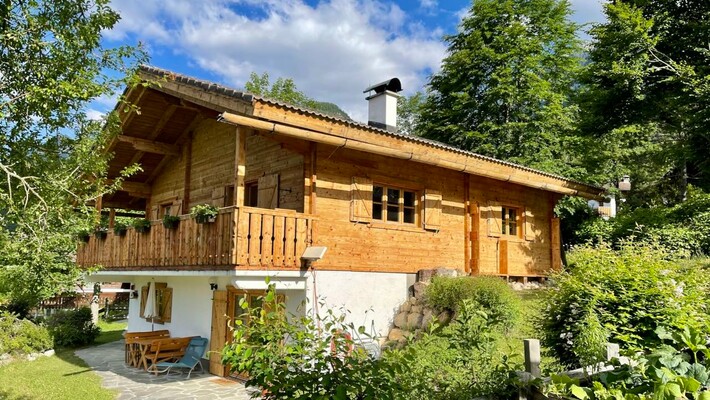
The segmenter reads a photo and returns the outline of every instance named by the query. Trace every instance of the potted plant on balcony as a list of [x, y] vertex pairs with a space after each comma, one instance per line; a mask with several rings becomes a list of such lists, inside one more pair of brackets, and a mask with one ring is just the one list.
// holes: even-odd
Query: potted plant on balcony
[[90, 231], [88, 230], [82, 230], [77, 233], [77, 235], [78, 239], [84, 242], [88, 243], [90, 239]]
[[197, 223], [202, 224], [214, 222], [218, 213], [218, 209], [216, 206], [208, 204], [195, 205], [197, 206], [192, 207], [190, 213], [195, 219]]
[[108, 229], [107, 227], [103, 226], [99, 226], [95, 228], [94, 234], [97, 239], [101, 239], [102, 240], [106, 238], [107, 237]]
[[175, 229], [179, 226], [180, 219], [178, 216], [174, 216], [168, 215], [166, 214], [163, 218], [162, 222], [164, 227], [168, 229]]
[[135, 230], [140, 233], [145, 233], [149, 231], [151, 226], [151, 225], [150, 221], [144, 218], [141, 218], [133, 220], [132, 224]]
[[119, 221], [116, 221], [113, 228], [114, 234], [120, 236], [124, 236], [126, 233], [128, 228], [127, 224]]

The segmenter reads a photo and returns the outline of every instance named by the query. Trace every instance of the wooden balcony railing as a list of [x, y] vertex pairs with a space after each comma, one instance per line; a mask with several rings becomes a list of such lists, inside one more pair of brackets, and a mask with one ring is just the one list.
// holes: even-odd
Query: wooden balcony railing
[[77, 264], [86, 267], [99, 265], [107, 269], [170, 267], [185, 267], [234, 266], [300, 268], [300, 257], [307, 246], [311, 244], [314, 217], [286, 210], [272, 210], [248, 207], [221, 209], [214, 223], [198, 224], [188, 215], [183, 215], [177, 229], [164, 228], [161, 221], [153, 221], [149, 232], [140, 233], [131, 228], [121, 237], [110, 230], [105, 240], [91, 236], [88, 242], [80, 244], [77, 253]]
[[121, 237], [110, 230], [105, 240], [92, 236], [87, 243], [80, 246], [77, 252], [77, 264], [84, 266], [100, 265], [107, 268], [128, 267], [193, 266], [225, 266], [234, 264], [233, 257], [234, 242], [233, 233], [235, 208], [221, 209], [214, 223], [200, 224], [188, 215], [183, 215], [177, 228], [173, 229], [165, 228], [160, 221], [152, 221], [150, 232], [140, 233], [131, 228]]
[[312, 243], [314, 216], [299, 213], [287, 210], [271, 210], [241, 206], [238, 210], [236, 261], [240, 265], [267, 267], [300, 267], [301, 263], [300, 258], [306, 247]]

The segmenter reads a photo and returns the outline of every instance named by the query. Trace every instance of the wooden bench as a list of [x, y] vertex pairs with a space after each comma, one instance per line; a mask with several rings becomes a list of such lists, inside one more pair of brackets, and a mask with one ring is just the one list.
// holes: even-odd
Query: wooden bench
[[[160, 362], [167, 361], [175, 361], [183, 357], [192, 338], [193, 337], [186, 337], [182, 338], [165, 338], [153, 340], [145, 352], [141, 354], [142, 359], [146, 370], [151, 370], [157, 375], [158, 371], [155, 365]], [[149, 362], [150, 364], [150, 368], [146, 367]]]
[[136, 342], [148, 339], [154, 339], [169, 338], [170, 334], [168, 330], [159, 330], [157, 331], [129, 332], [125, 332], [123, 335], [125, 340], [125, 361], [128, 365], [137, 367], [139, 366], [140, 356], [139, 347]]

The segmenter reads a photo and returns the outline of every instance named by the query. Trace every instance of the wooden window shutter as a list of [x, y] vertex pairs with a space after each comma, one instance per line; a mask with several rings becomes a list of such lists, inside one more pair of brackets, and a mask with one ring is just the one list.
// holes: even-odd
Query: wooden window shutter
[[493, 204], [489, 203], [487, 207], [486, 215], [487, 219], [487, 230], [488, 236], [499, 237], [502, 233], [502, 207], [497, 204]]
[[534, 217], [530, 209], [526, 207], [523, 212], [524, 235], [525, 239], [529, 241], [534, 241], [536, 236], [534, 226]]
[[163, 299], [162, 307], [160, 311], [160, 317], [163, 322], [171, 322], [172, 299], [172, 295], [173, 289], [171, 288], [161, 288], [162, 294], [162, 301]]
[[160, 217], [158, 217], [159, 211], [159, 206], [153, 206], [152, 208], [151, 206], [150, 214], [148, 217], [149, 220], [156, 220]]
[[278, 208], [279, 192], [279, 174], [264, 175], [258, 179], [258, 185], [257, 208], [274, 209]]
[[350, 220], [353, 222], [371, 222], [373, 185], [371, 179], [363, 177], [352, 177], [351, 192], [351, 205]]
[[171, 206], [171, 210], [170, 212], [172, 216], [178, 216], [182, 214], [182, 206], [183, 202], [180, 200], [174, 200]]
[[424, 196], [424, 212], [423, 225], [424, 229], [438, 231], [441, 227], [442, 199], [442, 194], [438, 191], [426, 188]]
[[213, 189], [212, 193], [211, 202], [212, 205], [218, 207], [223, 207], [225, 203], [226, 189], [226, 187], [222, 186], [223, 187], [218, 187]]
[[144, 312], [148, 290], [148, 286], [143, 286], [142, 288], [141, 286], [140, 303], [140, 309], [139, 307], [140, 313], [140, 317], [144, 317]]

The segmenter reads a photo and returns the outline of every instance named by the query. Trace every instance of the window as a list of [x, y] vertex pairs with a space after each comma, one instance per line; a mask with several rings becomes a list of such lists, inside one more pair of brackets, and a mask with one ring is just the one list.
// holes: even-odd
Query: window
[[520, 214], [516, 208], [506, 207], [502, 207], [502, 211], [501, 215], [502, 217], [501, 230], [501, 234], [506, 235], [518, 236], [519, 232], [518, 230], [519, 226], [518, 217], [519, 219]]
[[396, 223], [411, 224], [416, 224], [417, 197], [416, 192], [394, 187], [389, 187], [388, 186], [373, 184], [372, 211], [372, 216], [373, 220], [377, 220]]
[[160, 206], [160, 210], [159, 219], [161, 219], [165, 216], [167, 215], [171, 215], [172, 203], [167, 203], [169, 204], [163, 204]]
[[245, 206], [252, 207], [258, 207], [258, 182], [250, 182], [245, 184], [244, 194], [244, 198]]
[[223, 207], [229, 207], [234, 206], [234, 185], [229, 185], [225, 187], [225, 193]]
[[[156, 304], [156, 308], [159, 314], [153, 318], [146, 318], [146, 320], [161, 324], [167, 322], [171, 322], [172, 296], [172, 288], [168, 288], [167, 283], [155, 282]], [[144, 313], [149, 289], [147, 285], [141, 288], [140, 307], [140, 317], [145, 318]]]

